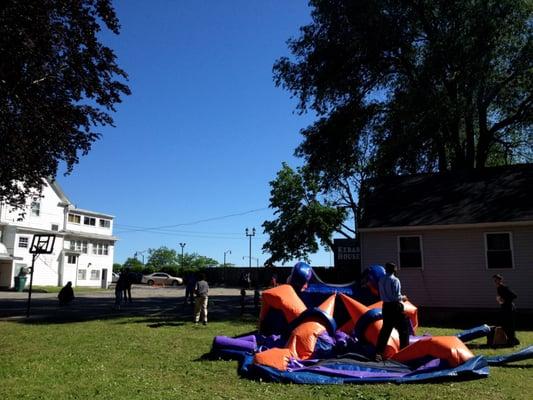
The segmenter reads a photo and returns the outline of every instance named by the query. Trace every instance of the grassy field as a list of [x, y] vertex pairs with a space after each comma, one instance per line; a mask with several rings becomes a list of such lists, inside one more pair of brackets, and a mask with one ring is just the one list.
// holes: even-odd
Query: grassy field
[[[401, 385], [391, 384], [327, 386], [272, 384], [239, 378], [236, 361], [204, 361], [201, 356], [209, 351], [213, 337], [220, 334], [237, 335], [254, 329], [254, 321], [238, 320], [212, 323], [205, 327], [197, 327], [188, 322], [151, 318], [118, 318], [75, 323], [51, 324], [28, 324], [13, 322], [0, 322], [0, 399], [242, 399], [308, 399], [312, 398], [375, 399], [531, 399], [533, 391], [533, 361], [525, 361], [509, 367], [492, 367], [489, 378], [464, 382]], [[479, 340], [471, 346], [475, 354], [494, 354], [508, 350], [477, 349], [485, 340]], [[420, 332], [429, 332], [433, 334], [448, 334], [456, 331], [433, 328], [421, 328]], [[533, 343], [533, 332], [518, 332], [523, 344]]]

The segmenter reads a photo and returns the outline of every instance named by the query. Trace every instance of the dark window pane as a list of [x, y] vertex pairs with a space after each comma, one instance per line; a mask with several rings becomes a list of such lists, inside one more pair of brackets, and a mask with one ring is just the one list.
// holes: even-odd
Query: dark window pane
[[420, 238], [418, 237], [400, 237], [400, 251], [420, 251]]
[[487, 250], [510, 250], [510, 236], [507, 232], [502, 234], [487, 234]]
[[400, 268], [421, 268], [422, 266], [421, 253], [419, 252], [400, 252]]
[[488, 251], [487, 256], [488, 268], [512, 268], [512, 255], [511, 251]]

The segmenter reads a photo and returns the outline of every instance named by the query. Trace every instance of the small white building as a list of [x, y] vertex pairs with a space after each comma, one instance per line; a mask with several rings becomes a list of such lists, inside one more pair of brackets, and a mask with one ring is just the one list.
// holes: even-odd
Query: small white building
[[[56, 235], [54, 248], [52, 254], [41, 254], [36, 257], [33, 280], [33, 285], [62, 286], [71, 281], [74, 286], [106, 287], [111, 282], [114, 248], [117, 238], [113, 236], [113, 216], [101, 213], [76, 208], [65, 195], [57, 182], [44, 181], [41, 195], [29, 200], [24, 209], [17, 209], [0, 202], [0, 287], [9, 288], [14, 287], [14, 279], [22, 268], [29, 268], [32, 264], [32, 255], [29, 251], [34, 234]], [[26, 284], [29, 284], [29, 276]]]

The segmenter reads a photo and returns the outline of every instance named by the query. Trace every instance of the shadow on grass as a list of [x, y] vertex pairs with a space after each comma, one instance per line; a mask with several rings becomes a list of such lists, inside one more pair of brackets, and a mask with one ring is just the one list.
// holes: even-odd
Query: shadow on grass
[[[162, 324], [178, 326], [193, 319], [194, 308], [189, 305], [184, 305], [182, 296], [159, 296], [136, 298], [134, 293], [133, 302], [121, 306], [120, 311], [114, 308], [114, 296], [78, 296], [70, 306], [60, 307], [55, 297], [33, 298], [31, 302], [30, 317], [26, 319], [27, 299], [0, 299], [0, 319], [25, 324], [58, 324], [98, 320], [121, 319], [125, 317], [140, 317], [139, 323], [156, 324]], [[245, 321], [256, 322], [258, 314], [252, 313], [240, 316], [240, 305], [239, 296], [226, 296], [222, 295], [210, 297], [209, 306], [209, 320], [213, 322], [218, 321], [227, 321], [239, 323]]]

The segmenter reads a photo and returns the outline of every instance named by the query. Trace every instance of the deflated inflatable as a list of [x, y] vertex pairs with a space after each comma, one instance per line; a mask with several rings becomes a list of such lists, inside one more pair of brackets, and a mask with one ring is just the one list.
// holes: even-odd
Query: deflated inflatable
[[[308, 265], [300, 262], [295, 267], [289, 279], [290, 284], [282, 285], [263, 292], [258, 332], [235, 338], [216, 336], [213, 343], [212, 352], [214, 357], [237, 358], [241, 360], [240, 371], [244, 376], [282, 382], [325, 384], [330, 383], [393, 382], [411, 382], [444, 379], [470, 379], [488, 376], [488, 364], [497, 365], [533, 357], [533, 345], [515, 354], [490, 358], [474, 355], [463, 342], [488, 334], [489, 329], [486, 325], [452, 336], [415, 336], [418, 325], [417, 307], [408, 302], [404, 302], [404, 311], [411, 328], [410, 345], [400, 350], [398, 332], [393, 330], [384, 353], [386, 361], [374, 362], [377, 339], [382, 326], [381, 302], [365, 305], [357, 299], [358, 291], [350, 288], [354, 284], [329, 286], [320, 281], [313, 283], [314, 274]], [[374, 295], [381, 272], [379, 266], [373, 266], [366, 284]]]

